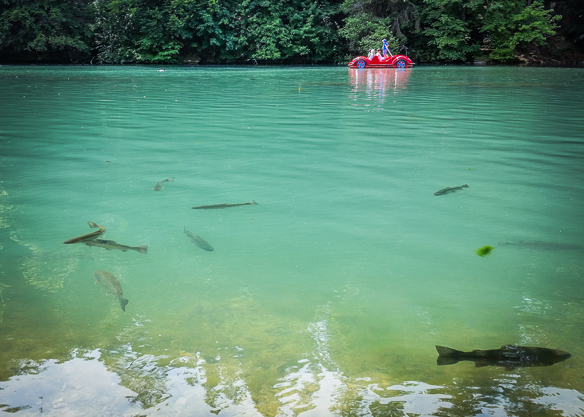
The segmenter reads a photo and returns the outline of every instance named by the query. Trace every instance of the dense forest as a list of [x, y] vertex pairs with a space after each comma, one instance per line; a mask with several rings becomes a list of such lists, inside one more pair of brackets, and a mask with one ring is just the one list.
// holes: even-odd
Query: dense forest
[[365, 54], [369, 48], [380, 48], [382, 38], [387, 39], [393, 53], [406, 53], [417, 62], [467, 62], [568, 64], [581, 63], [584, 59], [584, 1], [580, 0], [227, 0], [0, 0], [0, 63], [50, 63], [105, 64], [148, 63], [160, 64], [265, 64], [269, 63], [322, 64], [346, 63], [350, 57]]

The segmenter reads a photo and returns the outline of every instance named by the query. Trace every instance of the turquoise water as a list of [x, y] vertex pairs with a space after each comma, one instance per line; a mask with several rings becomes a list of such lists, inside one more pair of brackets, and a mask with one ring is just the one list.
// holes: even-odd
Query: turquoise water
[[[344, 68], [170, 68], [162, 73], [151, 67], [0, 67], [0, 411], [19, 415], [278, 416], [479, 416], [581, 416], [584, 408], [584, 326], [584, 70], [559, 68], [424, 67], [402, 70], [351, 70]], [[463, 350], [498, 348], [505, 343], [567, 350], [573, 357], [549, 367], [476, 367], [469, 361], [438, 367], [435, 344]], [[92, 231], [87, 220], [106, 227], [103, 237], [128, 246], [148, 245], [148, 254], [74, 244], [64, 246], [63, 241]], [[94, 277], [96, 269], [115, 274], [129, 302], [124, 313], [118, 301]], [[254, 202], [258, 204], [214, 210], [192, 210], [193, 206]], [[201, 250], [184, 232], [185, 227], [211, 244], [214, 251]], [[436, 197], [436, 191], [467, 184], [468, 188]], [[482, 258], [474, 252], [487, 244], [495, 249]], [[159, 192], [152, 190], [156, 182], [173, 177]]]

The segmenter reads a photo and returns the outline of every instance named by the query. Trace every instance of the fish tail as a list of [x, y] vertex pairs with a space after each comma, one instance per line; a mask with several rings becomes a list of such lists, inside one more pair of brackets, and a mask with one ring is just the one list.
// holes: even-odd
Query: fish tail
[[449, 356], [455, 356], [459, 354], [460, 354], [464, 353], [461, 351], [446, 347], [436, 345], [436, 348], [438, 352], [439, 356], [444, 356], [448, 357]]
[[253, 205], [258, 205], [258, 203], [254, 200], [252, 200], [250, 204]]
[[139, 253], [146, 254], [147, 252], [148, 246], [146, 245], [141, 245], [143, 246], [138, 246], [137, 249]]
[[451, 365], [455, 364], [459, 362], [459, 360], [457, 357], [445, 356], [438, 356], [437, 361], [437, 365], [441, 366], [446, 365]]
[[465, 188], [469, 188], [468, 184], [463, 184], [462, 187]]
[[129, 302], [128, 299], [122, 298], [120, 298], [120, 305], [123, 311], [125, 312], [125, 307], [128, 303]]
[[461, 359], [457, 356], [464, 352], [460, 351], [446, 347], [436, 345], [436, 348], [439, 354], [437, 361], [437, 365], [449, 365], [456, 364]]
[[166, 180], [163, 180], [169, 182], [174, 182], [174, 177], [169, 177], [171, 178], [167, 178]]

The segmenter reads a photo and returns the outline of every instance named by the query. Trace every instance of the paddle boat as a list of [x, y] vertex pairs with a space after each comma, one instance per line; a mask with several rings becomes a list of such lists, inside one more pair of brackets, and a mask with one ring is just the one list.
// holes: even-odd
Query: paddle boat
[[404, 55], [391, 55], [384, 57], [374, 56], [370, 59], [364, 56], [359, 56], [353, 59], [348, 65], [351, 68], [356, 68], [360, 69], [369, 68], [403, 68], [412, 67], [414, 64], [410, 58]]

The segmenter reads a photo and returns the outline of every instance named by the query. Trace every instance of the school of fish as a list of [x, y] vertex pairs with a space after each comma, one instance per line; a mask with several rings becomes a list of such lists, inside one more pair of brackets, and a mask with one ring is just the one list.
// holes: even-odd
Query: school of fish
[[[508, 368], [531, 366], [549, 366], [569, 358], [571, 354], [562, 350], [539, 347], [530, 347], [511, 345], [503, 345], [500, 349], [482, 350], [475, 350], [467, 352], [436, 345], [439, 356], [437, 360], [437, 365], [449, 365], [464, 361], [473, 361], [476, 367], [489, 366], [504, 366]], [[109, 250], [120, 250], [124, 252], [132, 250], [146, 255], [148, 246], [144, 245], [134, 247], [120, 244], [112, 240], [99, 239], [106, 231], [105, 227], [89, 221], [89, 226], [99, 230], [66, 240], [64, 244], [83, 243], [88, 246], [100, 247]], [[107, 271], [97, 270], [95, 274], [96, 279], [105, 287], [108, 293], [113, 293], [124, 312], [129, 300], [124, 297], [120, 282], [114, 275]], [[581, 249], [580, 246], [568, 244], [556, 244], [549, 242], [501, 241], [498, 246], [516, 246], [552, 250], [558, 249], [565, 250]], [[214, 250], [213, 246], [202, 237], [183, 226], [183, 231], [193, 243], [202, 249], [209, 252]], [[226, 203], [196, 206], [191, 207], [198, 210], [223, 209], [258, 204], [253, 200], [245, 203]], [[470, 187], [466, 184], [455, 187], [446, 187], [434, 193], [435, 196], [445, 195]], [[153, 188], [154, 191], [162, 190], [165, 182], [173, 182], [174, 178], [170, 177], [164, 180], [156, 182]]]

